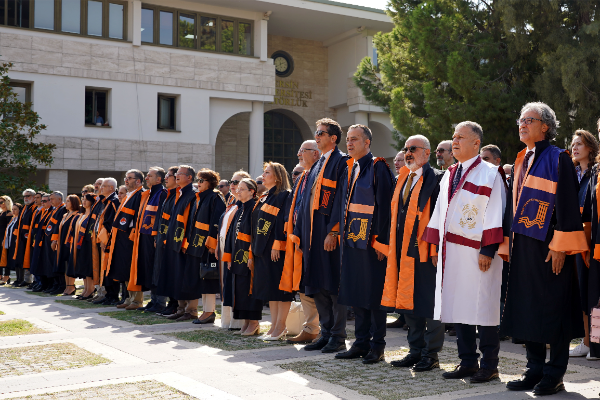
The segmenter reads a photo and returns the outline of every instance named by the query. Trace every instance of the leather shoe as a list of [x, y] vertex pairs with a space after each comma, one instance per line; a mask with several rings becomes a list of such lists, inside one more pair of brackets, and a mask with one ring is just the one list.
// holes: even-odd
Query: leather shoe
[[413, 366], [417, 364], [421, 359], [421, 357], [420, 356], [408, 354], [407, 356], [400, 360], [395, 360], [390, 362], [391, 366], [396, 367], [408, 368]]
[[534, 374], [528, 370], [524, 373], [520, 379], [511, 381], [507, 383], [506, 387], [510, 390], [517, 391], [526, 391], [531, 390], [542, 380], [543, 376]]
[[421, 372], [430, 371], [436, 368], [439, 368], [439, 361], [430, 357], [422, 357], [420, 361], [412, 367], [412, 371], [417, 372]]
[[120, 309], [124, 309], [128, 307], [130, 305], [125, 303], [121, 303], [116, 305], [116, 308]]
[[126, 307], [125, 306], [125, 310], [136, 310], [140, 308], [140, 305], [135, 303], [132, 303]]
[[167, 307], [162, 311], [157, 312], [157, 314], [159, 314], [165, 317], [167, 317], [173, 314], [176, 314], [177, 312], [177, 306], [169, 306], [171, 307]]
[[319, 335], [317, 334], [311, 334], [303, 330], [296, 336], [287, 340], [287, 343], [292, 344], [310, 343]]
[[321, 350], [328, 344], [329, 338], [328, 338], [321, 336], [321, 338], [315, 342], [311, 343], [304, 347], [304, 350], [308, 351]]
[[152, 307], [148, 308], [146, 308], [145, 312], [152, 313], [156, 313], [164, 311], [166, 307], [162, 306], [158, 304], [154, 304]]
[[362, 363], [365, 364], [372, 364], [380, 362], [384, 360], [385, 358], [384, 353], [382, 350], [381, 352], [372, 350], [363, 358]]
[[483, 368], [480, 368], [470, 379], [471, 384], [472, 383], [483, 383], [491, 381], [491, 380], [499, 378], [499, 374], [497, 369], [492, 370]]
[[405, 324], [405, 322], [403, 318], [401, 317], [399, 317], [396, 321], [388, 323], [386, 323], [386, 328], [403, 328], [403, 327]]
[[137, 307], [137, 311], [146, 311], [154, 305], [152, 301], [150, 301], [146, 306], [142, 306], [138, 308]]
[[370, 353], [369, 350], [364, 350], [354, 346], [352, 346], [348, 351], [342, 352], [335, 355], [336, 360], [337, 359], [354, 359], [367, 356]]
[[330, 353], [339, 352], [347, 349], [346, 345], [345, 340], [340, 338], [334, 337], [332, 336], [329, 340], [327, 344], [321, 350], [322, 353]]
[[541, 381], [534, 387], [533, 391], [534, 395], [550, 395], [555, 394], [565, 389], [562, 379], [557, 379], [548, 375], [544, 375]]
[[167, 319], [172, 320], [176, 320], [185, 314], [179, 313], [176, 313], [166, 316]]
[[209, 317], [202, 319], [198, 319], [198, 324], [207, 324], [214, 323], [214, 322], [216, 318], [216, 314], [213, 312]]
[[185, 313], [175, 320], [177, 322], [191, 320], [197, 319], [197, 316], [194, 316], [189, 313]]
[[477, 367], [469, 368], [459, 365], [455, 368], [455, 370], [451, 372], [446, 372], [441, 375], [446, 379], [461, 379], [467, 377], [473, 376], [477, 372], [479, 368]]

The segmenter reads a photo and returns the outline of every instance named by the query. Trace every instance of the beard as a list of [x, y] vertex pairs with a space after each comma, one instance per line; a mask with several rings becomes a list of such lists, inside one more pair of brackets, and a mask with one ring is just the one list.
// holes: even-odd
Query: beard
[[436, 159], [436, 162], [438, 166], [444, 166], [445, 164], [445, 162], [443, 158], [441, 159]]

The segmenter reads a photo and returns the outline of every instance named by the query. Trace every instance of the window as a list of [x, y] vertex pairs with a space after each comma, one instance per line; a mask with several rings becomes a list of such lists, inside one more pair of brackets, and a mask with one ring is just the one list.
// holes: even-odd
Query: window
[[284, 165], [287, 171], [292, 171], [298, 161], [297, 152], [303, 141], [302, 136], [298, 127], [292, 119], [279, 112], [270, 111], [264, 114], [264, 161], [273, 161]]
[[108, 89], [86, 88], [85, 93], [85, 125], [92, 126], [110, 126], [108, 118], [108, 97], [109, 91]]
[[17, 95], [17, 100], [23, 103], [31, 102], [31, 83], [15, 82], [11, 80], [10, 85], [13, 91]]
[[43, 30], [73, 34], [83, 34], [89, 36], [124, 40], [127, 27], [127, 0], [0, 0], [0, 25]]
[[164, 130], [176, 130], [176, 96], [170, 95], [158, 95], [158, 115], [157, 128]]
[[[146, 43], [190, 49], [219, 52], [249, 56], [253, 56], [253, 22], [240, 20], [233, 18], [205, 15], [197, 12], [178, 10], [143, 3], [142, 14], [142, 41]], [[158, 35], [154, 35], [154, 30], [159, 30]]]

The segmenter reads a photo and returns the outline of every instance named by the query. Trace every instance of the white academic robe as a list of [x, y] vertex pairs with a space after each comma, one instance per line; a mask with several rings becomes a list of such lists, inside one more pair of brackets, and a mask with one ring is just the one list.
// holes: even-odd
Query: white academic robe
[[[459, 323], [472, 325], [495, 326], [500, 323], [500, 304], [503, 262], [496, 252], [492, 260], [490, 269], [484, 273], [479, 269], [478, 262], [481, 247], [503, 242], [502, 221], [506, 201], [506, 188], [497, 167], [482, 160], [478, 156], [463, 164], [462, 178], [450, 203], [448, 203], [451, 171], [446, 172], [440, 184], [440, 193], [434, 211], [424, 235], [425, 240], [438, 246], [438, 256], [434, 313], [434, 319], [447, 323]], [[474, 164], [472, 170], [467, 169]], [[445, 258], [443, 248], [445, 242]]]

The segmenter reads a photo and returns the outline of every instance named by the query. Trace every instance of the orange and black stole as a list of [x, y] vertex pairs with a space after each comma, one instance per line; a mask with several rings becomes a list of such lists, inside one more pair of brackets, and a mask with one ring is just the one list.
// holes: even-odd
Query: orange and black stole
[[[409, 248], [411, 243], [417, 242], [419, 262], [426, 262], [430, 256], [435, 255], [432, 251], [433, 246], [422, 240], [423, 234], [430, 220], [431, 210], [431, 194], [437, 183], [435, 176], [432, 182], [426, 182], [427, 190], [423, 188], [425, 177], [425, 173], [420, 177], [412, 190], [406, 215], [403, 233], [402, 247], [399, 255], [397, 251], [397, 233], [398, 211], [402, 204], [402, 189], [411, 171], [405, 166], [400, 171], [392, 199], [391, 208], [391, 221], [389, 246], [385, 282], [381, 305], [402, 310], [414, 310], [414, 302], [415, 254], [409, 255]], [[398, 255], [400, 258], [400, 266], [398, 266]]]
[[305, 169], [300, 176], [297, 181], [296, 187], [294, 188], [292, 201], [288, 216], [288, 219], [285, 225], [286, 237], [286, 250], [282, 275], [280, 282], [279, 289], [286, 292], [299, 291], [299, 287], [302, 274], [302, 252], [299, 248], [297, 251], [295, 246], [300, 244], [300, 240], [297, 236], [293, 235], [294, 225], [295, 225], [294, 216], [296, 209], [296, 202], [303, 182], [307, 177], [307, 172]]

